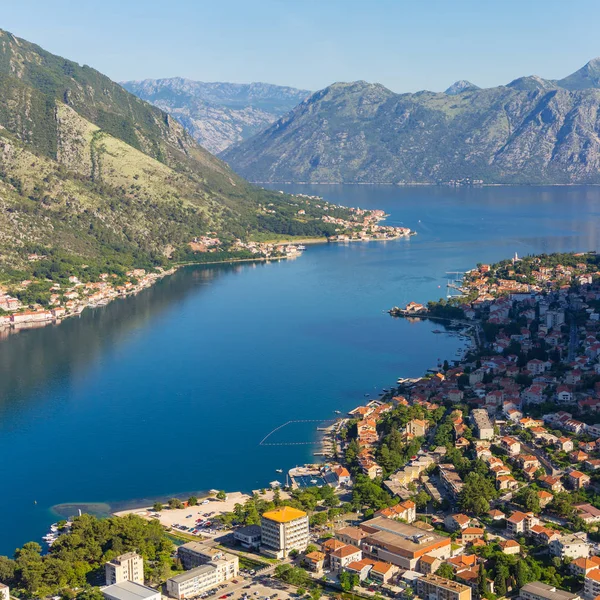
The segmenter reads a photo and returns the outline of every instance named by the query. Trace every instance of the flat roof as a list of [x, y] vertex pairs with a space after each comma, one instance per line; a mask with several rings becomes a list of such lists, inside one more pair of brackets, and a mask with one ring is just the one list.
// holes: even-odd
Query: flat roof
[[258, 525], [249, 525], [247, 526], [241, 527], [235, 530], [233, 534], [238, 534], [250, 536], [261, 535], [261, 527]]
[[266, 512], [262, 515], [265, 519], [281, 523], [285, 523], [302, 518], [307, 516], [307, 513], [292, 507], [286, 506], [274, 510]]
[[377, 517], [361, 524], [361, 528], [370, 534], [366, 541], [369, 543], [381, 544], [391, 548], [396, 548], [412, 554], [419, 553], [424, 553], [433, 546], [443, 543], [450, 545], [451, 541], [449, 537], [444, 537], [432, 532], [424, 531], [420, 528], [383, 517]]
[[213, 565], [206, 564], [208, 565], [202, 565], [180, 574], [170, 578], [170, 580], [180, 584], [185, 582], [198, 576], [204, 573], [211, 572], [217, 568]]
[[112, 585], [104, 588], [101, 591], [104, 596], [112, 600], [144, 600], [155, 596], [160, 593], [159, 590], [153, 589], [137, 583], [129, 581], [124, 581], [124, 582]]
[[577, 594], [568, 592], [538, 581], [534, 582], [528, 583], [521, 588], [521, 590], [545, 598], [556, 600], [574, 600], [581, 597]]

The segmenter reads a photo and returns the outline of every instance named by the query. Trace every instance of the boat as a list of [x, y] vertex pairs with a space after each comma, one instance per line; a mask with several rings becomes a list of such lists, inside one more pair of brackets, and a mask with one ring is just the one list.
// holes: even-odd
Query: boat
[[365, 397], [369, 397], [371, 395], [369, 393], [365, 393], [364, 395]]
[[302, 245], [298, 245], [297, 248], [300, 251], [302, 251], [306, 250], [306, 246]]
[[283, 473], [283, 470], [281, 469], [276, 469], [275, 471], [278, 473]]
[[312, 484], [316, 484], [317, 482], [317, 480], [315, 479], [311, 479], [310, 482]]

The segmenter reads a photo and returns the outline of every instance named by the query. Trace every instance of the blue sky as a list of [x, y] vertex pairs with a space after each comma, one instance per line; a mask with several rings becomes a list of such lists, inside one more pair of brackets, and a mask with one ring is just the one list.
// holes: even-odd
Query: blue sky
[[455, 0], [218, 0], [100, 0], [2, 0], [0, 27], [36, 43], [50, 51], [94, 67], [116, 80], [182, 76], [203, 81], [266, 82], [317, 90], [335, 81], [365, 80], [382, 83], [397, 93], [429, 89], [439, 92], [458, 79], [467, 79], [483, 87], [507, 83], [518, 76], [535, 74], [548, 78], [561, 78], [600, 54], [597, 26], [600, 21], [600, 3], [595, 0], [518, 0], [487, 1]]

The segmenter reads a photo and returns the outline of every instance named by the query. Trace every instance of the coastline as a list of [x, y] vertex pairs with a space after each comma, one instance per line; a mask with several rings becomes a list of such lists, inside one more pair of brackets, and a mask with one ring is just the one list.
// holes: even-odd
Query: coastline
[[[172, 275], [181, 268], [195, 266], [209, 266], [242, 263], [268, 262], [295, 259], [301, 257], [302, 252], [294, 254], [287, 254], [280, 256], [241, 258], [236, 258], [212, 261], [196, 261], [173, 264], [168, 270], [163, 270], [157, 273], [150, 273], [141, 285], [136, 286], [130, 290], [123, 291], [103, 298], [101, 301], [78, 304], [72, 311], [65, 312], [57, 316], [50, 310], [39, 311], [40, 318], [17, 323], [8, 321], [4, 323], [0, 320], [0, 340], [24, 330], [35, 329], [51, 325], [59, 325], [64, 320], [81, 315], [85, 309], [103, 308], [117, 299], [133, 296], [144, 290], [149, 288], [165, 277]], [[285, 245], [313, 245], [335, 243], [364, 242], [382, 242], [411, 237], [417, 233], [411, 230], [410, 234], [383, 238], [374, 237], [367, 239], [356, 238], [339, 240], [333, 240], [326, 238], [308, 238], [291, 241], [279, 241], [274, 243]], [[59, 306], [52, 309], [63, 308]], [[17, 315], [25, 313], [15, 313]]]

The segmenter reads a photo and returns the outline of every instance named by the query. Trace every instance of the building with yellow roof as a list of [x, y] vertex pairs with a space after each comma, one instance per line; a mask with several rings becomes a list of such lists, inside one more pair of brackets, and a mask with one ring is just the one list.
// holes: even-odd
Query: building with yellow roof
[[287, 506], [263, 513], [261, 521], [261, 551], [265, 554], [279, 559], [287, 557], [292, 550], [303, 551], [307, 548], [309, 541], [309, 522], [308, 515], [303, 511]]

